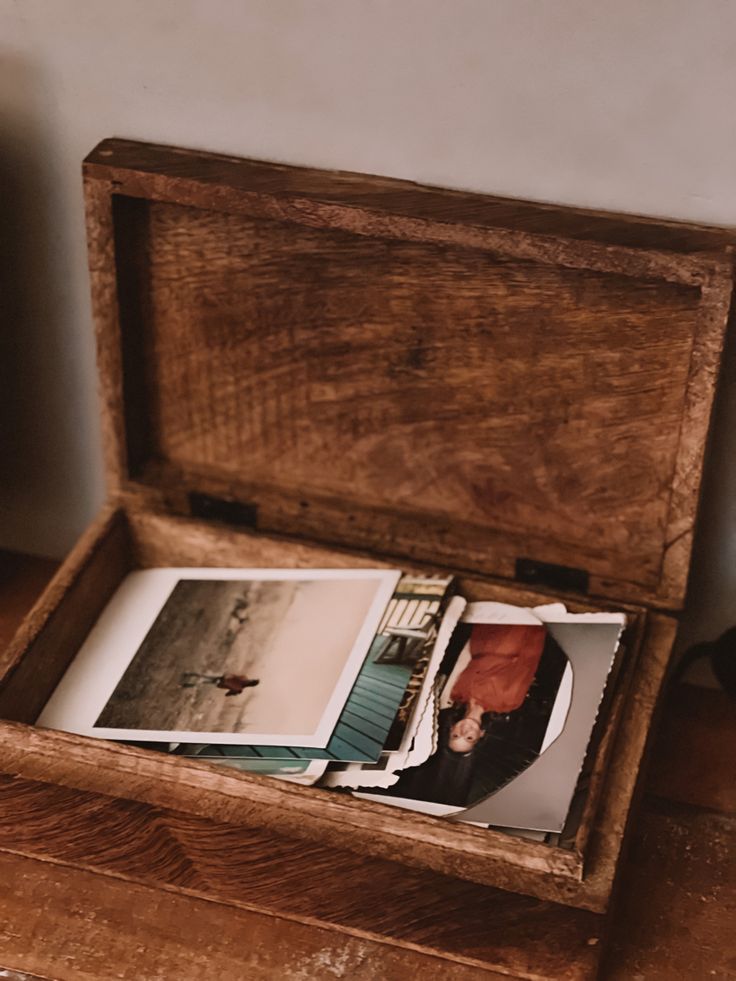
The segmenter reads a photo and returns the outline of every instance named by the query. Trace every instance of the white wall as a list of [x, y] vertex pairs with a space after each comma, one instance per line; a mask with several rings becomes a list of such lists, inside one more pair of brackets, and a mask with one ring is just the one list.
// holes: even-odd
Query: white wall
[[[220, 0], [0, 0], [0, 240], [5, 250], [2, 322], [9, 321], [0, 358], [0, 466], [0, 545], [61, 555], [103, 499], [78, 164], [87, 151], [105, 136], [117, 135], [290, 162], [358, 170], [548, 201], [721, 223], [736, 223], [736, 5], [728, 0], [602, 0]], [[736, 619], [730, 609], [736, 583], [736, 382], [731, 368], [718, 427], [720, 458], [709, 490], [689, 633], [707, 636]]]

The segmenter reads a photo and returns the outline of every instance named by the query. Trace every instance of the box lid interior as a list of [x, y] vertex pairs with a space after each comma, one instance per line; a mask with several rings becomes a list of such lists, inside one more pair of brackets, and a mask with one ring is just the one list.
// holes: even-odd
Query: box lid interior
[[719, 232], [593, 215], [382, 179], [280, 166], [110, 139], [85, 161], [91, 270], [110, 486], [177, 509], [211, 507], [214, 516], [238, 517], [260, 528], [506, 577], [560, 576], [557, 586], [677, 608], [684, 596], [706, 436], [731, 292], [731, 262]]

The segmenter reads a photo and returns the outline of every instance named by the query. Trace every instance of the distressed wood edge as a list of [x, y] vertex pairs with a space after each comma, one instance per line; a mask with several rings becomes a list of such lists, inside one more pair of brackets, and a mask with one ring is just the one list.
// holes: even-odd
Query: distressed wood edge
[[502, 257], [604, 273], [660, 280], [698, 289], [725, 261], [718, 253], [684, 254], [600, 244], [557, 236], [473, 225], [472, 221], [456, 222], [434, 220], [380, 212], [362, 206], [320, 201], [316, 199], [248, 190], [222, 183], [216, 184], [188, 176], [118, 167], [112, 161], [106, 164], [84, 163], [84, 175], [89, 183], [100, 182], [107, 192], [150, 200], [284, 222], [289, 221], [317, 229], [337, 229], [356, 235], [453, 246], [491, 252]]
[[[157, 886], [231, 906], [244, 906], [312, 923], [318, 921], [364, 935], [384, 937], [400, 945], [430, 949], [449, 958], [473, 959], [506, 973], [535, 976], [562, 976], [568, 964], [589, 963], [600, 949], [605, 927], [602, 916], [380, 860], [373, 860], [315, 842], [302, 842], [254, 829], [225, 825], [130, 801], [85, 793], [77, 795], [57, 786], [4, 777], [0, 781], [0, 849]], [[63, 823], [54, 817], [61, 812], [67, 816]]]
[[310, 837], [317, 832], [324, 841], [341, 843], [342, 847], [421, 866], [500, 888], [538, 886], [553, 901], [568, 880], [578, 884], [580, 869], [576, 857], [562, 850], [469, 826], [460, 830], [437, 819], [413, 813], [401, 815], [392, 807], [317, 788], [300, 788], [266, 777], [234, 771], [226, 773], [205, 763], [11, 722], [1, 722], [0, 769], [7, 774], [110, 796], [111, 789], [126, 798], [235, 825], [267, 827], [291, 837]]
[[[264, 890], [263, 875], [256, 874], [255, 892], [249, 892], [249, 877], [244, 858], [253, 846], [254, 860], [260, 866], [270, 842], [279, 850], [282, 841], [275, 836], [260, 844], [246, 835], [238, 846], [239, 829], [217, 824], [211, 827], [224, 849], [235, 848], [237, 888], [229, 888], [221, 881], [222, 867], [218, 854], [198, 851], [191, 858], [195, 875], [188, 884], [166, 875], [152, 857], [150, 839], [136, 864], [115, 861], [115, 845], [109, 853], [101, 840], [88, 858], [79, 854], [79, 837], [94, 836], [94, 814], [104, 835], [108, 815], [112, 813], [112, 837], [121, 831], [119, 811], [131, 802], [87, 794], [80, 808], [73, 801], [69, 823], [56, 828], [48, 816], [61, 788], [22, 781], [20, 797], [14, 794], [14, 781], [5, 780], [0, 791], [10, 789], [11, 806], [20, 806], [19, 820], [47, 829], [42, 839], [27, 837], [15, 847], [6, 823], [0, 853], [49, 863], [50, 868], [60, 865], [147, 885], [175, 895], [206, 899], [225, 908], [246, 909], [311, 926], [331, 928], [346, 935], [381, 940], [400, 948], [432, 953], [449, 961], [487, 966], [509, 975], [532, 979], [564, 976], [569, 963], [571, 977], [585, 976], [600, 956], [605, 923], [600, 915], [510, 894], [497, 889], [475, 886], [472, 893], [462, 890], [471, 902], [481, 902], [490, 918], [497, 908], [518, 933], [509, 945], [495, 922], [488, 922], [488, 935], [480, 954], [477, 912], [470, 947], [455, 934], [463, 919], [462, 906], [457, 903], [456, 881], [439, 876], [424, 879], [428, 904], [433, 904], [432, 919], [440, 919], [442, 898], [449, 898], [455, 930], [436, 935], [422, 916], [411, 926], [404, 915], [401, 926], [395, 930], [390, 919], [376, 921], [374, 908], [359, 911], [351, 899], [349, 886], [338, 887], [338, 900], [333, 906], [330, 884], [321, 877], [316, 892], [325, 894], [316, 911], [295, 896], [301, 891], [295, 878], [286, 883], [283, 890], [274, 870], [284, 867], [284, 858], [272, 868], [270, 886]], [[148, 820], [159, 839], [168, 838], [187, 853], [186, 835], [180, 840], [181, 814], [156, 808]], [[569, 946], [550, 945], [540, 925], [550, 926], [550, 920], [568, 931]], [[335, 871], [338, 876], [355, 867], [355, 856], [344, 865], [345, 852], [328, 850], [335, 856]], [[519, 921], [513, 923], [503, 909], [512, 903]], [[79, 812], [87, 805], [91, 810], [89, 819], [79, 822]], [[23, 804], [23, 789], [33, 787], [27, 809]], [[364, 885], [371, 869], [368, 861], [360, 880]], [[418, 896], [415, 872], [405, 869], [414, 880], [414, 896]], [[389, 875], [400, 875], [404, 869], [395, 865]], [[305, 861], [301, 874], [309, 876], [309, 861]], [[416, 901], [418, 910], [429, 910], [423, 901]], [[313, 882], [304, 884], [306, 893], [316, 888]], [[6, 821], [11, 812], [6, 804], [2, 810]], [[374, 903], [382, 894], [373, 889]], [[383, 869], [383, 883], [390, 878]], [[47, 791], [49, 806], [43, 802]], [[190, 837], [198, 833], [191, 827]]]
[[683, 408], [664, 547], [659, 594], [660, 605], [681, 607], [684, 602], [707, 445], [712, 421], [712, 412], [728, 325], [734, 321], [734, 315], [728, 317], [732, 307], [733, 285], [733, 266], [712, 277], [704, 284], [696, 331], [694, 335], [688, 381]]
[[115, 232], [112, 205], [112, 185], [108, 182], [84, 179], [85, 214], [90, 282], [90, 290], [96, 350], [98, 403], [100, 408], [104, 467], [108, 494], [115, 495], [128, 471], [128, 461], [122, 355], [122, 336], [119, 314]]
[[151, 538], [162, 538], [172, 535], [200, 540], [203, 550], [216, 542], [229, 542], [237, 550], [239, 542], [246, 549], [248, 543], [258, 542], [267, 557], [282, 560], [285, 547], [289, 549], [290, 565], [303, 561], [313, 565], [319, 561], [343, 567], [353, 564], [386, 568], [401, 568], [417, 574], [453, 575], [470, 587], [473, 596], [475, 586], [491, 587], [508, 602], [517, 605], [535, 606], [553, 602], [564, 602], [570, 612], [584, 612], [594, 608], [600, 611], [624, 612], [637, 619], [649, 613], [646, 605], [621, 597], [572, 594], [523, 583], [471, 568], [461, 568], [437, 561], [414, 560], [389, 552], [316, 541], [300, 537], [232, 527], [174, 512], [163, 504], [151, 507], [152, 497], [136, 488], [122, 491], [119, 505], [124, 508], [134, 547], [147, 553], [145, 542]]
[[[275, 179], [302, 169], [342, 191], [394, 202], [399, 195], [408, 197], [413, 202], [424, 202], [439, 195], [471, 210], [482, 207], [490, 212], [484, 223], [532, 231], [554, 224], [570, 226], [576, 231], [567, 234], [572, 238], [584, 238], [606, 244], [620, 244], [630, 247], [640, 247], [642, 237], [668, 243], [685, 252], [721, 250], [725, 246], [736, 243], [736, 227], [588, 208], [573, 205], [506, 197], [482, 191], [418, 183], [409, 179], [345, 171], [338, 168], [300, 167], [285, 161], [267, 161], [228, 154], [109, 136], [100, 141], [85, 158], [84, 164], [109, 166], [111, 161], [126, 162], [127, 169], [154, 173], [161, 169], [161, 159], [167, 172], [171, 166], [190, 170], [193, 159], [212, 170], [216, 176], [208, 176], [205, 170], [199, 177], [206, 182], [242, 184], [240, 177], [244, 165]], [[330, 200], [322, 193], [305, 195]], [[623, 232], [635, 236], [635, 240], [628, 238]]]
[[[377, 175], [259, 160], [212, 152], [112, 137], [103, 140], [88, 154], [83, 163], [84, 172], [94, 179], [107, 179], [115, 172], [113, 181], [123, 183], [138, 174], [143, 180], [166, 176], [177, 181], [189, 181], [199, 186], [206, 197], [208, 189], [244, 191], [243, 175], [255, 168], [262, 175], [264, 171], [276, 177], [304, 172], [339, 189], [339, 199], [372, 197], [380, 199], [382, 205], [368, 210], [378, 216], [390, 213], [399, 218], [405, 213], [394, 208], [397, 197], [404, 197], [418, 203], [424, 198], [439, 195], [451, 200], [456, 211], [472, 211], [473, 207], [489, 209], [508, 217], [509, 211], [526, 212], [526, 222], [519, 216], [516, 224], [486, 221], [477, 225], [539, 238], [576, 244], [577, 236], [543, 233], [530, 227], [529, 215], [543, 216], [560, 225], [568, 225], [571, 219], [583, 228], [582, 236], [587, 242], [628, 252], [659, 254], [668, 261], [678, 254], [660, 246], [642, 249], [641, 242], [620, 242], [620, 228], [625, 227], [640, 234], [642, 230], [655, 229], [666, 239], [692, 238], [684, 247], [694, 267], [705, 275], [722, 262], [716, 254], [736, 239], [734, 229], [647, 216], [579, 208], [575, 206], [501, 197], [488, 193], [418, 183], [410, 180]], [[277, 196], [303, 200], [309, 206], [313, 204], [335, 205], [336, 195], [281, 189]], [[464, 216], [438, 224], [474, 224]], [[612, 229], [619, 233], [606, 236], [605, 232]]]

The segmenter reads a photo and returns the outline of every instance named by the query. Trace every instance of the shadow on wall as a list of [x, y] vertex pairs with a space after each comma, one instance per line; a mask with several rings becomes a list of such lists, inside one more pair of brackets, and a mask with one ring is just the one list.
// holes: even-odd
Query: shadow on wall
[[[84, 362], [83, 324], [75, 323], [74, 292], [80, 285], [69, 213], [64, 214], [62, 168], [55, 146], [53, 127], [58, 124], [53, 97], [40, 73], [27, 63], [0, 54], [0, 314], [0, 547], [59, 555], [71, 546], [69, 527], [81, 528], [88, 518], [86, 501], [95, 491], [80, 486], [85, 467], [84, 436], [96, 414], [91, 406], [85, 412], [79, 389]], [[91, 331], [86, 344], [91, 363]]]

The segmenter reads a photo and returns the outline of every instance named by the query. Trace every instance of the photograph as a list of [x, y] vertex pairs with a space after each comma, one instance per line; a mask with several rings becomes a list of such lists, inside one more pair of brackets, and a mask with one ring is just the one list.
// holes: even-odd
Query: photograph
[[620, 613], [571, 614], [558, 604], [527, 611], [499, 604], [471, 603], [451, 638], [440, 674], [445, 678], [437, 704], [435, 743], [431, 752], [400, 772], [397, 780], [379, 790], [365, 767], [365, 783], [350, 782], [360, 789], [359, 796], [458, 821], [558, 833], [563, 828], [613, 666], [623, 654], [620, 639], [627, 619]]
[[[376, 635], [327, 746], [322, 750], [293, 747], [277, 751], [298, 758], [372, 762], [377, 760], [393, 734], [398, 732], [400, 742], [406, 723], [406, 711], [412, 706], [423, 681], [452, 582], [452, 578], [423, 578], [405, 575], [400, 581], [387, 607]], [[180, 755], [221, 758], [225, 750], [229, 758], [272, 758], [277, 749], [264, 746], [188, 746], [182, 743], [175, 751]]]
[[435, 716], [437, 699], [445, 678], [440, 672], [450, 640], [466, 605], [466, 601], [458, 595], [450, 597], [442, 616], [421, 681], [411, 699], [413, 707], [408, 717], [401, 725], [401, 739], [397, 748], [384, 750], [374, 763], [342, 763], [330, 766], [322, 783], [327, 786], [362, 790], [368, 787], [388, 787], [395, 783], [402, 771], [425, 761], [433, 751], [435, 740]]
[[623, 614], [554, 614], [544, 621], [551, 642], [563, 652], [568, 662], [545, 736], [537, 759], [510, 781], [484, 799], [474, 800], [458, 819], [505, 826], [512, 826], [557, 832], [563, 828], [614, 665], [626, 654], [620, 643], [626, 619]]
[[400, 748], [417, 703], [431, 659], [440, 624], [453, 591], [453, 579], [404, 577], [392, 600], [381, 628], [387, 639], [376, 659], [378, 664], [400, 664], [410, 667], [411, 673], [394, 720], [383, 747], [388, 753]]
[[383, 792], [404, 799], [416, 799], [455, 808], [466, 808], [503, 787], [533, 763], [542, 752], [553, 711], [568, 662], [566, 656], [542, 624], [488, 624], [462, 622], [455, 630], [446, 656], [448, 660], [457, 659], [441, 694], [437, 724], [437, 748], [423, 764], [404, 770], [395, 784]]
[[132, 573], [111, 602], [44, 711], [40, 724], [103, 737], [147, 741], [326, 746], [383, 617], [399, 574], [380, 570], [158, 570]]

